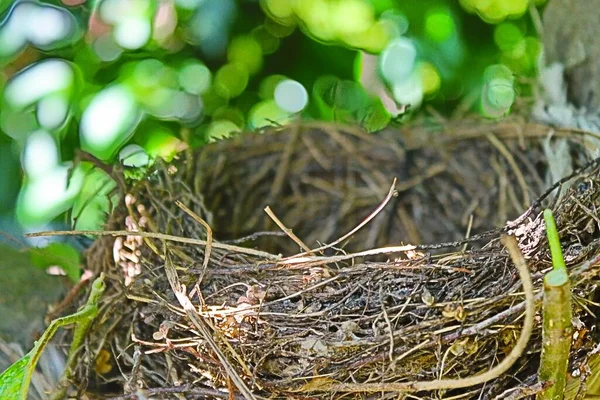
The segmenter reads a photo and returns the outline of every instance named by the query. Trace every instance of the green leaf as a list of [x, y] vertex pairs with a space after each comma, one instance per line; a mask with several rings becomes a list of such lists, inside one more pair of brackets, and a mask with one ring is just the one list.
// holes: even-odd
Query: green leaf
[[30, 352], [12, 365], [1, 374], [0, 375], [0, 398], [13, 400], [26, 398], [29, 381], [31, 374], [31, 368], [30, 364], [32, 352]]
[[70, 279], [74, 282], [78, 282], [81, 275], [80, 262], [81, 264], [81, 255], [73, 246], [62, 243], [51, 243], [50, 245], [44, 248], [33, 248], [29, 250], [31, 255], [31, 260], [34, 265], [40, 268], [46, 269], [51, 266], [60, 266]]
[[385, 128], [389, 123], [391, 119], [390, 113], [385, 108], [379, 99], [374, 99], [372, 105], [356, 112], [356, 119], [365, 130], [370, 133], [379, 131]]
[[71, 213], [71, 220], [73, 229], [82, 230], [97, 230], [102, 228], [106, 221], [107, 217], [117, 204], [119, 199], [117, 194], [113, 193], [117, 183], [107, 174], [99, 168], [91, 167], [91, 164], [83, 163], [81, 167], [86, 169], [86, 174], [81, 191], [75, 199]]

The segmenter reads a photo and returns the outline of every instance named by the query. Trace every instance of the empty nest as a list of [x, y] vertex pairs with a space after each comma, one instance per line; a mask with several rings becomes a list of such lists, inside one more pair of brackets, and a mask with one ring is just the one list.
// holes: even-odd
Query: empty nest
[[[95, 398], [268, 398], [272, 399], [397, 398], [394, 392], [331, 391], [332, 385], [343, 383], [384, 383], [463, 378], [491, 369], [511, 351], [522, 327], [524, 298], [519, 277], [510, 258], [498, 239], [501, 232], [515, 235], [528, 262], [536, 291], [551, 264], [540, 207], [553, 208], [573, 286], [575, 332], [569, 369], [573, 382], [586, 379], [588, 357], [599, 341], [594, 328], [597, 295], [600, 222], [595, 211], [599, 205], [599, 166], [585, 157], [585, 134], [557, 131], [550, 140], [547, 127], [520, 121], [491, 123], [474, 120], [440, 125], [426, 121], [398, 131], [391, 130], [370, 136], [351, 127], [305, 123], [221, 142], [184, 155], [173, 165], [160, 166], [143, 181], [128, 186], [124, 198], [106, 227], [114, 233], [100, 237], [87, 252], [87, 268], [106, 274], [108, 288], [84, 350], [80, 352], [74, 384]], [[535, 393], [542, 326], [538, 319], [526, 351], [508, 372], [489, 382], [467, 388], [416, 393], [421, 398], [492, 398]], [[561, 143], [568, 143], [568, 155], [579, 170], [554, 191], [549, 184], [548, 149]], [[262, 210], [269, 205], [271, 217]]]

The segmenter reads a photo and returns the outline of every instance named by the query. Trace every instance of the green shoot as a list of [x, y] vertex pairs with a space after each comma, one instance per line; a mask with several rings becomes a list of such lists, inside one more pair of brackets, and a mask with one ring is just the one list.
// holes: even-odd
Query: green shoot
[[563, 255], [555, 221], [551, 210], [547, 209], [543, 211], [553, 266], [552, 270], [544, 276], [543, 319], [542, 342], [542, 352], [538, 374], [540, 382], [547, 382], [551, 384], [549, 388], [537, 395], [537, 400], [558, 400], [563, 399], [565, 390], [568, 364], [571, 342], [572, 326], [571, 322], [572, 314], [570, 282]]
[[552, 211], [549, 209], [545, 209], [543, 213], [546, 229], [551, 255], [554, 270], [565, 269], [566, 271], [566, 265], [564, 259], [559, 237], [555, 221], [553, 215]]

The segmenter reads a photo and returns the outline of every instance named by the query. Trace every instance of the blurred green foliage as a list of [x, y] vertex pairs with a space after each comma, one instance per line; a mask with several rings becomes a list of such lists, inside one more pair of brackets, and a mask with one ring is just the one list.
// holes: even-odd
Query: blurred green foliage
[[[427, 102], [444, 114], [460, 106], [494, 118], [509, 114], [518, 92], [518, 77], [535, 77], [540, 45], [530, 15], [541, 2], [525, 0], [439, 0], [410, 1], [388, 0], [107, 0], [5, 1], [0, 1], [0, 61], [3, 67], [0, 77], [0, 180], [4, 183], [0, 196], [0, 228], [15, 219], [26, 230], [37, 229], [59, 220], [86, 230], [100, 226], [117, 199], [111, 194], [115, 184], [107, 174], [89, 163], [72, 164], [79, 149], [106, 163], [120, 162], [132, 168], [147, 166], [159, 157], [169, 160], [188, 146], [198, 146], [249, 130], [304, 119], [332, 120], [361, 125], [373, 133], [383, 128], [410, 107], [411, 112]], [[63, 217], [71, 209], [70, 220]]]

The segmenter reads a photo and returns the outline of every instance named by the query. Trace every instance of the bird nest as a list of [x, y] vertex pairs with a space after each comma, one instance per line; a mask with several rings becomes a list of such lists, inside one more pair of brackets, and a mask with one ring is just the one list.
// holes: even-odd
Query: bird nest
[[[97, 239], [86, 255], [88, 269], [105, 273], [108, 287], [84, 349], [79, 354], [74, 380], [80, 391], [104, 398], [259, 398], [282, 399], [361, 398], [396, 398], [399, 392], [420, 390], [416, 382], [462, 379], [490, 370], [512, 351], [522, 329], [525, 304], [521, 281], [511, 258], [499, 240], [501, 232], [515, 236], [528, 263], [538, 302], [543, 273], [552, 267], [541, 212], [542, 206], [553, 208], [573, 286], [575, 331], [569, 367], [572, 382], [584, 381], [589, 372], [588, 361], [599, 340], [594, 329], [598, 278], [596, 262], [600, 256], [599, 184], [598, 163], [587, 161], [583, 133], [556, 131], [550, 139], [547, 127], [520, 121], [491, 123], [477, 120], [439, 124], [424, 122], [370, 136], [352, 127], [305, 123], [219, 142], [181, 156], [176, 163], [157, 167], [145, 180], [126, 187], [124, 200], [110, 218], [105, 235]], [[508, 371], [488, 381], [464, 388], [438, 387], [417, 393], [421, 398], [466, 398], [523, 397], [542, 389], [537, 382], [542, 322], [537, 318], [527, 347]], [[568, 161], [578, 169], [559, 185], [548, 185], [550, 151], [566, 144]]]

